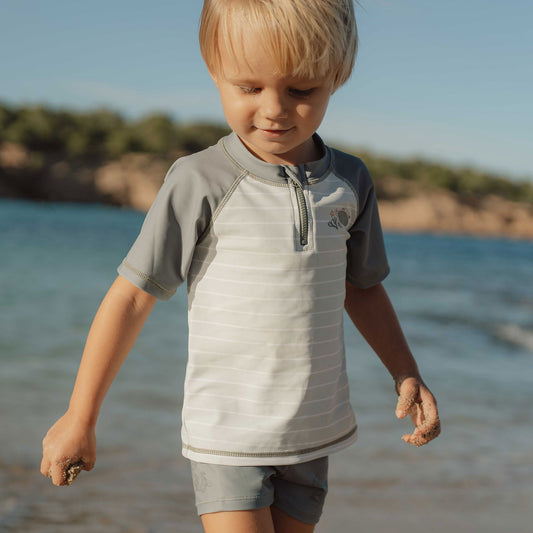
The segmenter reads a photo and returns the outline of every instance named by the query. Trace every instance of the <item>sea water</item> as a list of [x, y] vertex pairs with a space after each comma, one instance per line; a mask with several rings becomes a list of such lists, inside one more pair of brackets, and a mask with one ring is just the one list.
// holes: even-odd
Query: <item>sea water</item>
[[[39, 474], [41, 440], [50, 425], [65, 411], [89, 326], [101, 300], [116, 275], [116, 269], [141, 227], [143, 214], [110, 207], [0, 200], [0, 532], [201, 532], [195, 513], [188, 466], [180, 456], [179, 425], [187, 347], [186, 292], [182, 286], [170, 302], [158, 303], [105, 400], [97, 427], [98, 459], [94, 472], [82, 474], [72, 487], [57, 489]], [[470, 520], [461, 531], [530, 532], [533, 500], [533, 243], [445, 236], [385, 234], [391, 273], [385, 284], [426, 381], [439, 401], [443, 433], [434, 443], [419, 449], [406, 446], [399, 437], [409, 430], [409, 422], [394, 419], [395, 395], [390, 376], [347, 319], [345, 325], [347, 360], [353, 403], [359, 423], [359, 442], [331, 458], [330, 492], [324, 519], [317, 531], [328, 532], [345, 526], [362, 513], [374, 524], [394, 524], [396, 531], [440, 531], [414, 519], [419, 515], [451, 526]]]

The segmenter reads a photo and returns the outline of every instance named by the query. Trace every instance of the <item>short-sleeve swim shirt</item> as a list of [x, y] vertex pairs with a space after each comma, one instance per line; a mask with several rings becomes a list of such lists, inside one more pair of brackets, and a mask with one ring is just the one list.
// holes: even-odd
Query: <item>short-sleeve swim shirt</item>
[[254, 157], [234, 132], [209, 149], [180, 159], [170, 168], [158, 196], [147, 215], [140, 234], [117, 271], [130, 282], [162, 300], [170, 298], [180, 284], [187, 280], [188, 298], [189, 349], [182, 416], [182, 449], [184, 456], [199, 462], [235, 465], [282, 465], [309, 461], [344, 448], [356, 439], [357, 423], [350, 403], [343, 337], [343, 309], [346, 281], [363, 289], [381, 282], [389, 272], [373, 185], [366, 167], [359, 159], [325, 146], [316, 134], [314, 138], [324, 154], [320, 160], [303, 165], [272, 165]]

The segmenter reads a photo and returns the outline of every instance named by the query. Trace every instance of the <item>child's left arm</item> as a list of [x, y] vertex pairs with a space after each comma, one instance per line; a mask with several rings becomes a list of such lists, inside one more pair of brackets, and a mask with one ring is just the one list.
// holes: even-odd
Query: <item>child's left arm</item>
[[366, 289], [360, 289], [347, 282], [346, 291], [345, 309], [356, 327], [379, 357], [394, 379], [399, 398], [396, 410], [396, 417], [403, 418], [410, 414], [415, 426], [413, 433], [404, 435], [402, 439], [411, 445], [422, 446], [440, 435], [440, 424], [436, 400], [421, 378], [417, 365], [405, 338], [393, 307], [382, 283]]

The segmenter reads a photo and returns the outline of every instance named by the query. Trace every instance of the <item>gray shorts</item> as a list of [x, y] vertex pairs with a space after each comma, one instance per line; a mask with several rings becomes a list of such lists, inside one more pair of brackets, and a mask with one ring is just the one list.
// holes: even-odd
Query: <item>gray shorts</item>
[[308, 524], [317, 524], [321, 515], [327, 491], [328, 456], [312, 461], [295, 465], [277, 466], [232, 466], [208, 464], [190, 461], [198, 515], [224, 511], [250, 510], [259, 509], [273, 505], [294, 518]]

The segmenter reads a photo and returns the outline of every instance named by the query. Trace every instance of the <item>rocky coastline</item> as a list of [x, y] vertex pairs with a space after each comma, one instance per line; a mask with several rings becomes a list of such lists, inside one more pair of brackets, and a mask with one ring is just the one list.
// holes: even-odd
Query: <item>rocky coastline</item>
[[382, 226], [388, 231], [411, 233], [422, 233], [464, 235], [488, 238], [503, 238], [533, 241], [533, 204], [525, 202], [513, 202], [494, 195], [474, 196], [466, 197], [441, 188], [424, 188], [403, 180], [392, 178], [383, 187], [406, 188], [407, 194], [395, 197], [385, 194], [383, 198], [378, 195]]
[[[2, 143], [0, 147], [0, 197], [21, 198], [39, 201], [74, 202], [94, 202], [127, 207], [146, 212], [154, 199], [169, 165], [168, 159], [149, 154], [131, 153], [112, 161], [95, 158], [64, 159], [49, 156], [44, 157], [28, 152], [23, 146], [11, 143]], [[400, 232], [469, 235], [481, 237], [533, 240], [533, 204], [524, 202], [513, 202], [494, 195], [467, 198], [445, 189], [427, 187], [395, 177], [381, 179], [377, 187], [382, 225], [386, 231]]]

